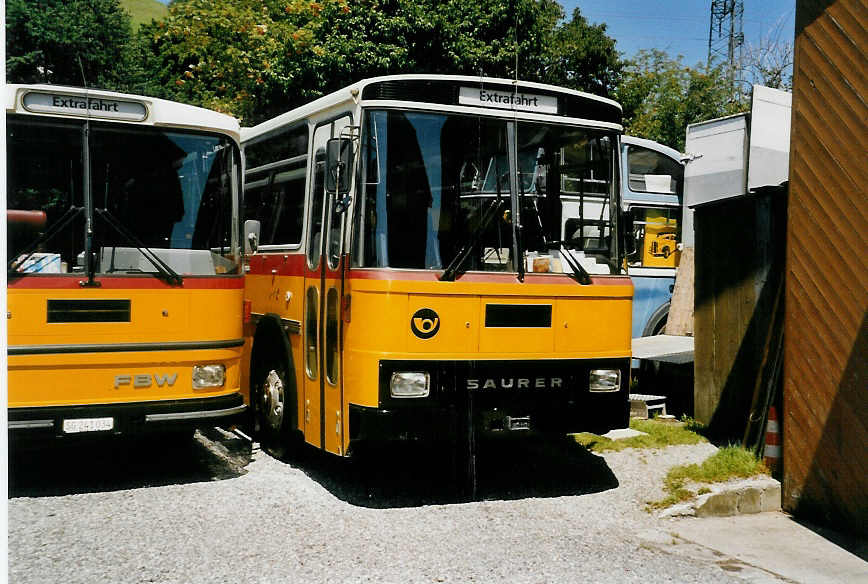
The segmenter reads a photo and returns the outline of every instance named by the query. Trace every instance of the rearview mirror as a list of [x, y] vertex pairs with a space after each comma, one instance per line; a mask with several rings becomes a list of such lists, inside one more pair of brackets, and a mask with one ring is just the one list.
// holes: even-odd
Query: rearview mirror
[[348, 193], [350, 188], [350, 176], [352, 167], [353, 149], [353, 141], [348, 138], [333, 138], [327, 141], [326, 150], [326, 191], [340, 196]]
[[257, 252], [261, 227], [259, 220], [246, 220], [244, 224], [244, 240], [245, 254], [252, 254]]

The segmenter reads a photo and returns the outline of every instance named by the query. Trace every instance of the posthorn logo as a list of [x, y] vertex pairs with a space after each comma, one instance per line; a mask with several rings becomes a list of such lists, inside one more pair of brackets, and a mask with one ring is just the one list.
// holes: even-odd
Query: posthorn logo
[[440, 321], [439, 316], [434, 310], [427, 308], [422, 308], [415, 312], [411, 319], [410, 326], [414, 335], [421, 339], [429, 339], [436, 335], [439, 329]]

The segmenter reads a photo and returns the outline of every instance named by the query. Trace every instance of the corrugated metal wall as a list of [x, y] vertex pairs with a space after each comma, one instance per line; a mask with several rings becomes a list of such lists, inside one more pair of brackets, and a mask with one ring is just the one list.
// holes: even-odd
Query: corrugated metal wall
[[786, 283], [783, 449], [785, 510], [868, 534], [868, 345], [866, 315], [868, 305], [868, 140], [866, 93], [868, 5], [864, 0], [839, 0], [832, 2], [797, 0]]

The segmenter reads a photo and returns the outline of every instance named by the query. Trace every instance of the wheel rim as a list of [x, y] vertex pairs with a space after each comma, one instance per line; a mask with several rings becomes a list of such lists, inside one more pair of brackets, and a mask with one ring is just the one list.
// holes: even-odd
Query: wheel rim
[[270, 370], [267, 375], [263, 385], [262, 398], [262, 409], [265, 421], [272, 429], [279, 430], [283, 422], [285, 387], [281, 376], [276, 370]]

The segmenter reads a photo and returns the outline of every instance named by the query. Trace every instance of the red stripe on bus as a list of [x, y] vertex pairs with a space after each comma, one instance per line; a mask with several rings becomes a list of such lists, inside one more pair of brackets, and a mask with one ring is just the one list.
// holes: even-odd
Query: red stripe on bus
[[[248, 275], [303, 276], [309, 278], [319, 278], [320, 270], [310, 270], [307, 264], [305, 253], [263, 253], [250, 257]], [[374, 268], [351, 269], [347, 273], [349, 279], [375, 280], [438, 281], [442, 272], [434, 270], [402, 270]], [[519, 283], [515, 273], [464, 273], [457, 280], [473, 283]], [[556, 274], [526, 273], [526, 283], [575, 285], [575, 280], [565, 275]], [[592, 285], [632, 285], [628, 276], [591, 276]], [[340, 269], [326, 269], [326, 278], [331, 279], [340, 278]]]
[[306, 256], [302, 253], [263, 253], [249, 257], [249, 270], [246, 272], [251, 275], [303, 276], [307, 270]]
[[[98, 276], [95, 280], [100, 285], [90, 289], [163, 289], [167, 290], [176, 288], [191, 289], [242, 289], [244, 284], [242, 276], [185, 276], [181, 286], [173, 286], [164, 281], [153, 276], [132, 277], [128, 276]], [[30, 275], [18, 277], [11, 275], [6, 286], [10, 289], [73, 289], [80, 290], [84, 289], [80, 283], [87, 280], [83, 274], [72, 274], [70, 275]]]
[[[348, 271], [348, 277], [352, 279], [371, 280], [438, 281], [441, 275], [439, 271], [420, 270], [404, 271], [385, 269], [357, 269]], [[455, 281], [474, 283], [520, 283], [515, 273], [464, 273]], [[534, 284], [553, 284], [576, 285], [575, 281], [567, 275], [527, 273], [525, 277], [525, 283]], [[629, 276], [591, 276], [591, 285], [632, 285]]]
[[[306, 255], [302, 253], [264, 253], [249, 257], [249, 269], [246, 274], [254, 275], [299, 276], [315, 279], [320, 277], [321, 265], [315, 269], [310, 269], [307, 263]], [[339, 278], [341, 270], [337, 268], [333, 270], [327, 267], [326, 272], [326, 279], [332, 279]]]

